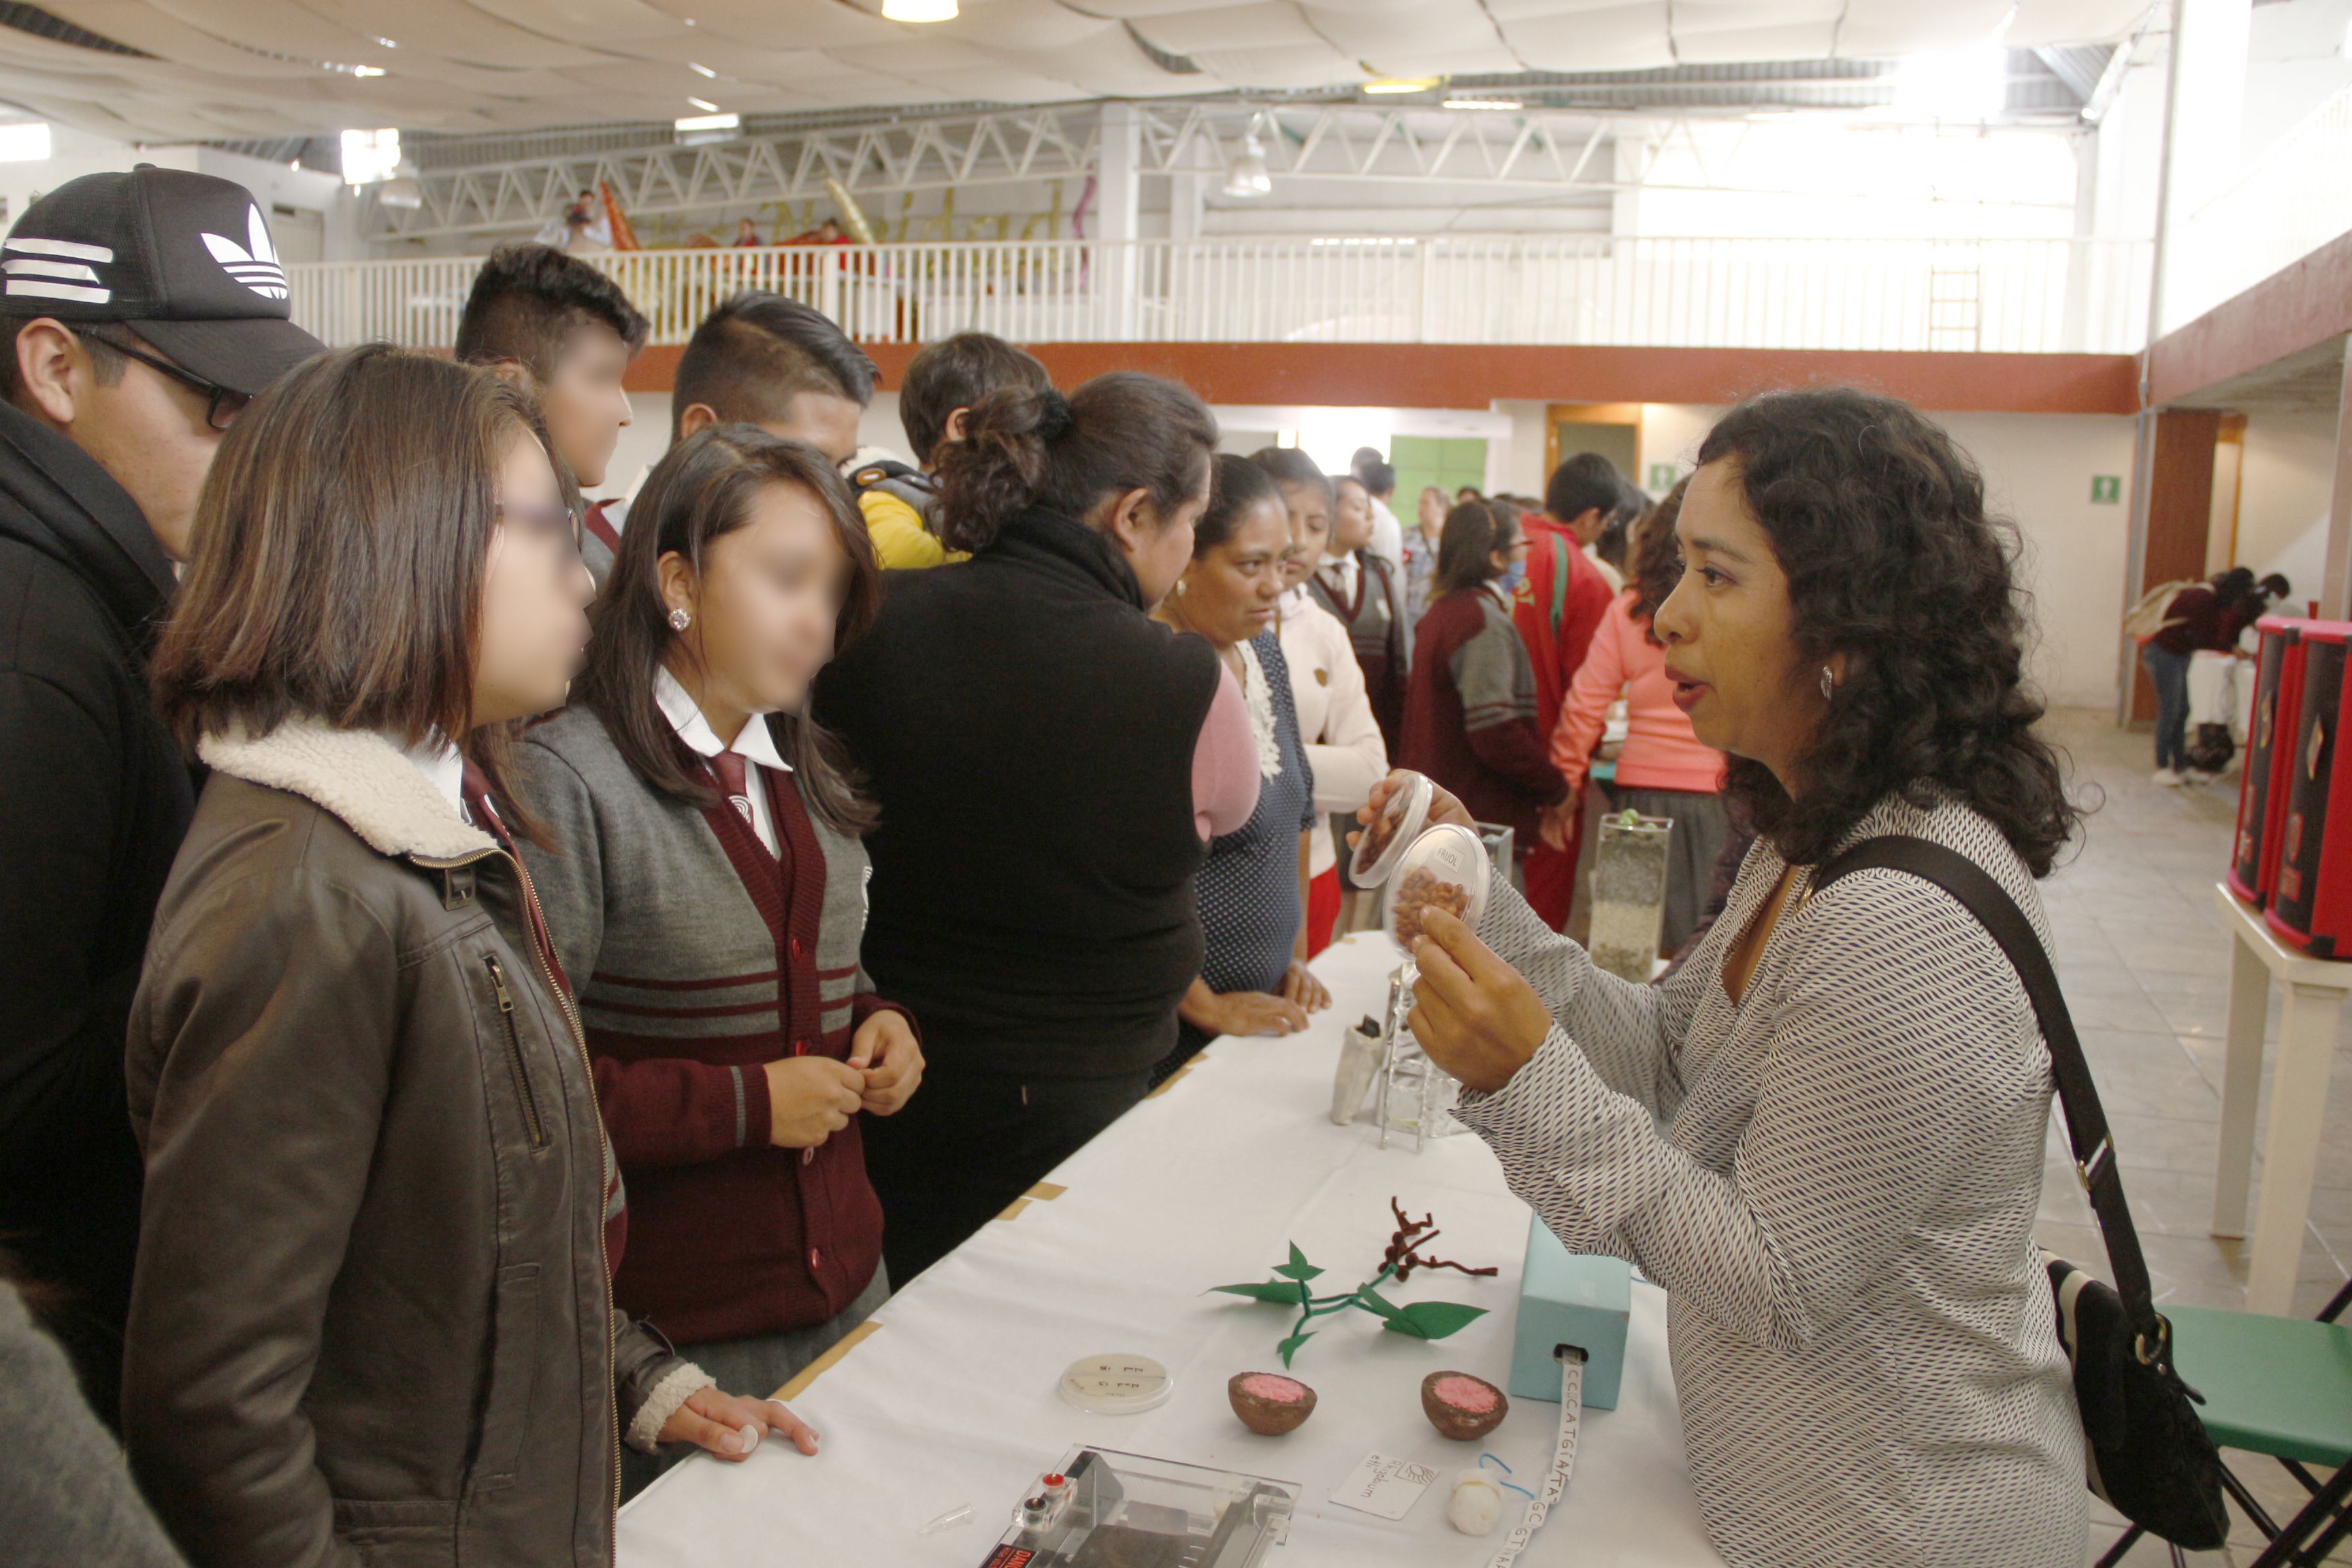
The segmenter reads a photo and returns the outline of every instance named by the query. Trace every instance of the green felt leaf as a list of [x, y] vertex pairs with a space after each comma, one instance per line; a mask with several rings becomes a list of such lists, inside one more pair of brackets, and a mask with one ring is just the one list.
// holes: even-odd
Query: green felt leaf
[[1302, 1283], [1318, 1277], [1324, 1270], [1310, 1264], [1294, 1242], [1289, 1248], [1289, 1260], [1286, 1264], [1274, 1267], [1273, 1272]]
[[1396, 1316], [1387, 1320], [1384, 1326], [1391, 1331], [1426, 1340], [1436, 1340], [1450, 1336], [1486, 1312], [1486, 1309], [1448, 1302], [1429, 1301], [1413, 1303], [1402, 1309]]
[[1311, 1331], [1300, 1331], [1281, 1341], [1277, 1348], [1283, 1363], [1286, 1369], [1291, 1366], [1293, 1355], [1314, 1335]]
[[1304, 1287], [1298, 1283], [1284, 1281], [1269, 1281], [1225, 1285], [1213, 1288], [1213, 1291], [1238, 1295], [1260, 1301], [1290, 1306], [1303, 1305], [1306, 1299]]
[[1384, 1319], [1393, 1321], [1402, 1316], [1402, 1310], [1379, 1294], [1370, 1285], [1359, 1288], [1352, 1300], [1366, 1310], [1373, 1312]]

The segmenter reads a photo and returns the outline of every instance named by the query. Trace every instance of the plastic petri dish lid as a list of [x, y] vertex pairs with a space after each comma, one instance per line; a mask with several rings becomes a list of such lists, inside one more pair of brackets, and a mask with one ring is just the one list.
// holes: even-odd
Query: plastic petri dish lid
[[1402, 787], [1391, 794], [1381, 816], [1361, 833], [1350, 866], [1350, 879], [1360, 887], [1379, 886], [1388, 879], [1407, 848], [1423, 832], [1433, 796], [1433, 784], [1423, 774], [1409, 773]]
[[1485, 846], [1475, 833], [1458, 825], [1444, 824], [1420, 834], [1398, 860], [1387, 884], [1383, 906], [1383, 927], [1397, 945], [1408, 952], [1422, 934], [1421, 917], [1430, 907], [1446, 910], [1475, 930], [1487, 900], [1493, 867]]
[[1126, 1352], [1109, 1352], [1081, 1357], [1063, 1372], [1056, 1387], [1063, 1401], [1083, 1410], [1103, 1415], [1132, 1415], [1152, 1410], [1167, 1403], [1173, 1392], [1173, 1378], [1163, 1364], [1150, 1356]]

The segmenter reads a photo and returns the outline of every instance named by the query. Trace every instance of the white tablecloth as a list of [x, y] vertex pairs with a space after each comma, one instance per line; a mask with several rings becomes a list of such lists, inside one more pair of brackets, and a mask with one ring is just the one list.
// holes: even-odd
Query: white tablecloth
[[[1381, 1150], [1370, 1118], [1343, 1130], [1327, 1118], [1340, 1029], [1383, 1005], [1394, 951], [1376, 933], [1339, 943], [1316, 963], [1336, 999], [1307, 1033], [1284, 1040], [1220, 1039], [1189, 1072], [1051, 1173], [1066, 1192], [992, 1224], [887, 1302], [873, 1332], [793, 1402], [824, 1438], [814, 1459], [772, 1439], [740, 1467], [698, 1457], [677, 1467], [623, 1511], [618, 1551], [624, 1567], [968, 1568], [981, 1562], [1030, 1480], [1079, 1442], [1300, 1483], [1301, 1508], [1268, 1567], [1485, 1564], [1525, 1503], [1506, 1490], [1506, 1525], [1485, 1540], [1456, 1533], [1444, 1517], [1453, 1472], [1491, 1451], [1537, 1485], [1554, 1442], [1558, 1405], [1515, 1399], [1505, 1424], [1481, 1445], [1441, 1439], [1421, 1414], [1417, 1388], [1428, 1371], [1460, 1368], [1505, 1384], [1528, 1210], [1507, 1192], [1496, 1161], [1472, 1134]], [[1615, 1411], [1588, 1411], [1575, 1480], [1521, 1563], [1607, 1565], [1717, 1564], [1691, 1499], [1665, 1349], [1663, 1294], [1637, 1281], [1622, 1398]], [[1320, 1318], [1292, 1370], [1320, 1399], [1307, 1424], [1284, 1438], [1257, 1437], [1232, 1415], [1225, 1382], [1236, 1371], [1282, 1370], [1275, 1351], [1296, 1314], [1207, 1290], [1217, 1284], [1268, 1279], [1292, 1240], [1328, 1273], [1315, 1285], [1324, 1294], [1371, 1278], [1392, 1229], [1390, 1195], [1443, 1227], [1435, 1254], [1502, 1271], [1490, 1280], [1419, 1272], [1391, 1299], [1462, 1300], [1492, 1310], [1450, 1340], [1423, 1342], [1384, 1331], [1361, 1310]], [[1057, 1398], [1057, 1375], [1078, 1355], [1138, 1351], [1164, 1362], [1177, 1381], [1173, 1397], [1157, 1411], [1122, 1418], [1085, 1414]], [[1329, 1492], [1370, 1450], [1440, 1467], [1443, 1476], [1397, 1523], [1329, 1503]], [[920, 1525], [969, 1502], [972, 1523], [920, 1538]]]

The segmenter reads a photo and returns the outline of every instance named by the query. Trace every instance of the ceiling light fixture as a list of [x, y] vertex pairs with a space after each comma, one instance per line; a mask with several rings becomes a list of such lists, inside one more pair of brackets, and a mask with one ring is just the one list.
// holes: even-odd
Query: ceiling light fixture
[[708, 114], [715, 114], [720, 112], [719, 105], [704, 99], [689, 96], [687, 100], [693, 106]]
[[399, 131], [394, 127], [373, 130], [344, 130], [341, 134], [340, 142], [342, 176], [347, 184], [357, 185], [385, 181], [393, 176], [402, 159]]
[[698, 62], [688, 61], [688, 68], [707, 79], [715, 79], [718, 73], [713, 69]]
[[0, 125], [0, 162], [20, 162], [46, 160], [52, 155], [52, 139], [50, 126], [45, 121]]
[[1438, 87], [1440, 79], [1433, 78], [1379, 78], [1364, 82], [1360, 90], [1367, 95], [1394, 95], [1416, 93], [1431, 90]]
[[958, 0], [884, 0], [881, 14], [887, 19], [908, 23], [924, 24], [942, 22], [954, 19], [959, 16]]
[[1892, 108], [1898, 117], [1937, 121], [1980, 122], [1997, 119], [2006, 108], [2008, 79], [2007, 50], [1999, 32], [1980, 43], [1953, 49], [1924, 52], [1902, 58], [1893, 74], [1895, 94]]
[[734, 112], [719, 112], [706, 115], [683, 117], [673, 121], [677, 143], [683, 146], [696, 146], [735, 140], [740, 133], [740, 115]]
[[363, 65], [352, 67], [352, 73], [355, 78], [380, 78], [386, 74], [385, 68]]
[[1459, 110], [1498, 111], [1518, 110], [1525, 107], [1519, 100], [1448, 98], [1442, 101], [1445, 109]]
[[380, 205], [404, 210], [416, 210], [423, 205], [423, 193], [421, 183], [413, 176], [402, 175], [386, 180], [376, 187], [376, 199]]
[[1243, 140], [1243, 150], [1230, 166], [1222, 191], [1224, 195], [1234, 198], [1253, 198], [1271, 194], [1272, 184], [1262, 142], [1257, 132], [1259, 113], [1254, 110]]

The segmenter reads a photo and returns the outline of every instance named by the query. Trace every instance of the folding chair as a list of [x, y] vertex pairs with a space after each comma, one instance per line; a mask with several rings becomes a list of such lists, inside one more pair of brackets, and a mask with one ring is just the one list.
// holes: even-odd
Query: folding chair
[[[2199, 1414], [2216, 1445], [2274, 1457], [2309, 1495], [2305, 1506], [2283, 1525], [2276, 1524], [2236, 1477], [2224, 1468], [2223, 1486], [2269, 1543], [2251, 1568], [2316, 1568], [2352, 1530], [2352, 1330], [2337, 1321], [2352, 1300], [2352, 1283], [2347, 1283], [2313, 1321], [2224, 1310], [2174, 1307], [2165, 1312], [2172, 1323], [2176, 1366], [2183, 1379], [2205, 1396]], [[2099, 1561], [2099, 1568], [2111, 1568], [2145, 1533], [2135, 1525]], [[2332, 1467], [2336, 1473], [2323, 1483], [2306, 1466]]]

